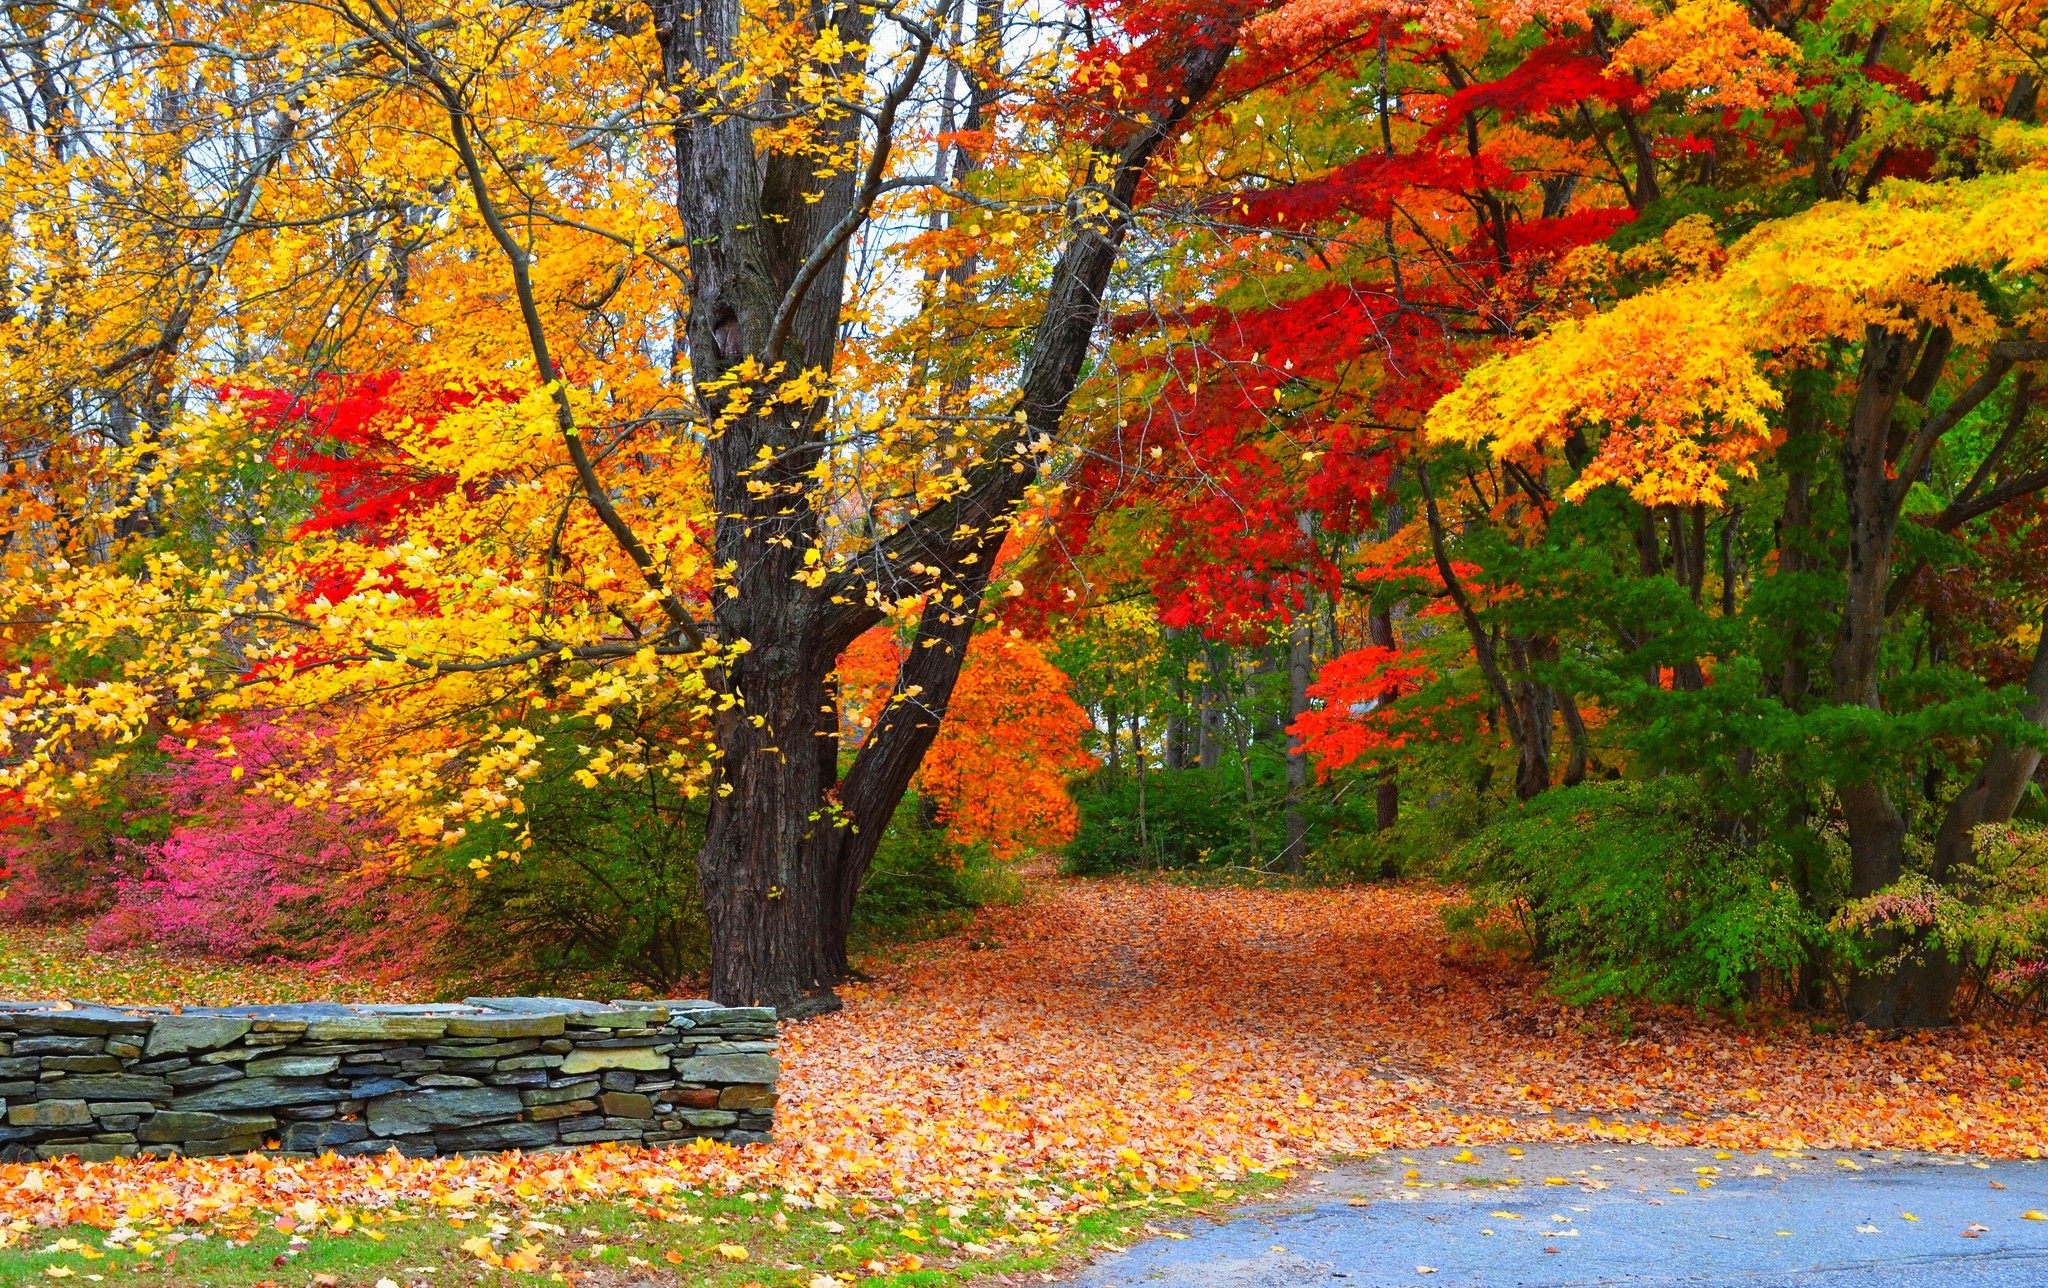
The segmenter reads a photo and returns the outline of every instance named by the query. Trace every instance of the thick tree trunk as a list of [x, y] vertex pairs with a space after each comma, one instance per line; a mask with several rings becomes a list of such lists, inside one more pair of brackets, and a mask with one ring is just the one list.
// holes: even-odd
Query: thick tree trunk
[[[1233, 30], [1190, 32], [1188, 51], [1150, 110], [1100, 144], [1102, 178], [1074, 194], [1064, 248], [1046, 284], [1044, 310], [1024, 357], [1013, 432], [986, 445], [959, 492], [888, 535], [860, 560], [827, 570], [821, 583], [805, 576], [804, 555], [829, 554], [814, 499], [826, 402], [741, 412], [726, 377], [745, 360], [830, 373], [836, 353], [847, 244], [880, 189], [895, 108], [914, 90], [927, 46], [873, 114], [843, 114], [834, 128], [851, 151], [865, 122], [873, 123], [871, 163], [821, 175], [812, 155], [757, 150], [755, 117], [700, 98], [741, 55], [745, 9], [740, 0], [652, 0], [668, 82], [686, 97], [676, 137], [679, 214], [690, 232], [688, 354], [705, 412], [726, 421], [707, 446], [718, 566], [733, 570], [712, 600], [729, 706], [717, 716], [718, 782], [698, 870], [712, 942], [712, 996], [721, 1003], [790, 1005], [832, 987], [846, 973], [846, 931], [874, 849], [942, 721], [1012, 510], [1036, 476], [1034, 445], [1056, 436], [1103, 308], [1102, 296], [1130, 222], [1131, 201], [1153, 153], [1209, 91], [1232, 47]], [[926, 605], [888, 707], [841, 782], [835, 783], [837, 710], [826, 680], [843, 648], [882, 618], [876, 605], [921, 597]], [[834, 29], [844, 49], [864, 51], [877, 10], [816, 0], [807, 16], [815, 29]], [[859, 75], [858, 51], [839, 70]]]

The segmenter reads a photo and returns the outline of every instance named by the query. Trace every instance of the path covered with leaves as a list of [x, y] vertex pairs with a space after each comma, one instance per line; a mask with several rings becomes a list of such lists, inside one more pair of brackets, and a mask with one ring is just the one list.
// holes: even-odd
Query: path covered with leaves
[[2038, 1157], [2048, 1148], [2048, 1035], [2037, 1027], [1965, 1029], [1891, 1039], [1875, 1034], [1816, 1035], [1794, 1018], [1746, 1027], [1681, 1012], [1637, 1019], [1627, 1036], [1544, 995], [1533, 971], [1461, 959], [1440, 929], [1441, 894], [1417, 888], [1364, 887], [1306, 892], [1195, 889], [1167, 883], [1040, 882], [1029, 905], [984, 916], [970, 933], [853, 995], [846, 1013], [798, 1030], [791, 1046], [790, 1147], [829, 1166], [915, 1188], [967, 1181], [992, 1169], [1177, 1178], [1297, 1157], [1470, 1140], [1610, 1140], [1739, 1148], [1897, 1148]]
[[849, 992], [847, 1011], [788, 1031], [777, 1144], [740, 1150], [717, 1146], [655, 1154], [613, 1148], [538, 1158], [294, 1160], [271, 1158], [0, 1167], [0, 1227], [200, 1222], [233, 1230], [314, 1206], [314, 1226], [397, 1203], [464, 1213], [602, 1199], [679, 1212], [695, 1195], [782, 1192], [802, 1203], [911, 1198], [995, 1206], [1003, 1242], [1044, 1240], [1118, 1193], [1222, 1195], [1248, 1175], [1324, 1156], [1459, 1142], [1609, 1140], [1736, 1149], [1899, 1148], [2037, 1157], [2048, 1147], [2048, 1035], [2037, 1029], [1965, 1029], [1928, 1037], [1813, 1036], [1803, 1024], [1742, 1026], [1679, 1014], [1638, 1019], [1626, 1038], [1545, 997], [1530, 971], [1460, 959], [1439, 929], [1440, 894], [1384, 887], [1288, 892], [1044, 879], [1022, 906], [987, 911], [963, 934], [928, 945]]

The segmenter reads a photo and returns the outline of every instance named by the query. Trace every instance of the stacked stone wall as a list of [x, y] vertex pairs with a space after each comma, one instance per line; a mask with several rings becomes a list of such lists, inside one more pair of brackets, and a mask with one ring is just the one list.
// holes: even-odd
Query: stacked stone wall
[[170, 1009], [0, 1002], [0, 1162], [69, 1156], [100, 1160], [148, 1154], [201, 1156], [269, 1150], [295, 1155], [400, 1153], [411, 1157], [568, 1147], [607, 1140], [659, 1145], [706, 1137], [740, 1144], [768, 1140], [777, 1096], [776, 1014], [769, 1008], [723, 1008], [699, 1001], [605, 1003], [543, 998], [470, 998], [461, 1005], [393, 1006], [303, 1005]]

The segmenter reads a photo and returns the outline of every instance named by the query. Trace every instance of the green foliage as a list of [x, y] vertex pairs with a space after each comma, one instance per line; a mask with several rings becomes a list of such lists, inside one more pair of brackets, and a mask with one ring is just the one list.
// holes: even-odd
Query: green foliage
[[1663, 1002], [1738, 1003], [1754, 992], [1761, 971], [1793, 975], [1828, 932], [1803, 908], [1785, 858], [1769, 846], [1749, 851], [1714, 838], [1697, 792], [1687, 780], [1674, 778], [1642, 783], [1607, 783], [1554, 790], [1500, 817], [1453, 856], [1470, 886], [1470, 901], [1447, 916], [1449, 928], [1497, 947], [1502, 930], [1512, 927], [1532, 951], [1552, 964], [1555, 990], [1573, 1002], [1618, 995]]
[[441, 880], [468, 888], [459, 932], [449, 949], [461, 968], [485, 974], [512, 974], [523, 987], [576, 988], [609, 996], [639, 988], [664, 996], [708, 968], [708, 942], [695, 868], [705, 823], [703, 803], [689, 800], [658, 770], [600, 780], [593, 789], [573, 780], [580, 760], [557, 755], [529, 787], [526, 815], [472, 830], [447, 859]]
[[[1144, 788], [1144, 811], [1141, 837], [1138, 785], [1133, 777], [1124, 775], [1076, 784], [1072, 791], [1082, 820], [1067, 850], [1066, 870], [1082, 876], [1141, 870], [1216, 867], [1243, 861], [1249, 845], [1242, 779], [1236, 770], [1148, 771]], [[1262, 836], [1278, 849], [1278, 812], [1261, 822]]]
[[852, 941], [857, 950], [871, 950], [882, 944], [924, 938], [952, 930], [982, 905], [1015, 903], [1021, 896], [1021, 881], [1009, 867], [977, 848], [961, 852], [949, 844], [945, 830], [929, 823], [918, 796], [908, 793], [896, 811], [864, 879], [854, 913]]

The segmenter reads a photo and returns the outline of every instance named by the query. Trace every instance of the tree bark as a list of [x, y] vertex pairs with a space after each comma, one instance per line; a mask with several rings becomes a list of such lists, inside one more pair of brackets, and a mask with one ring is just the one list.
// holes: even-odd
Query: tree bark
[[[1044, 308], [1024, 355], [1013, 432], [989, 444], [959, 490], [816, 584], [804, 578], [806, 552], [828, 553], [813, 490], [824, 452], [824, 401], [740, 410], [728, 374], [751, 356], [767, 368], [830, 371], [836, 354], [848, 241], [863, 222], [884, 178], [894, 112], [916, 87], [920, 56], [869, 114], [844, 113], [831, 129], [854, 152], [864, 120], [874, 123], [868, 163], [819, 175], [814, 156], [756, 150], [754, 115], [727, 111], [704, 96], [742, 52], [742, 0], [652, 0], [668, 84], [685, 95], [676, 135], [678, 209], [690, 235], [687, 352], [705, 413], [726, 423], [707, 445], [718, 566], [732, 570], [712, 599], [729, 705], [717, 715], [718, 780], [698, 869], [713, 949], [711, 996], [722, 1003], [790, 1005], [834, 986], [846, 973], [846, 930], [875, 846], [942, 721], [1012, 510], [1038, 472], [1032, 445], [1056, 435], [1103, 308], [1103, 293], [1131, 221], [1131, 201], [1153, 154], [1208, 92], [1231, 50], [1235, 30], [1192, 25], [1186, 51], [1149, 110], [1098, 143], [1098, 177], [1073, 194], [1063, 248], [1046, 284]], [[837, 740], [837, 714], [824, 680], [847, 645], [882, 618], [877, 604], [922, 596], [925, 608], [884, 715], [839, 783], [817, 743]], [[877, 9], [813, 0], [807, 18], [815, 30], [834, 29], [856, 76]]]
[[[1398, 771], [1390, 765], [1382, 770], [1376, 789], [1375, 815], [1376, 831], [1386, 831], [1398, 823], [1400, 794]], [[1390, 650], [1397, 647], [1390, 605], [1373, 609], [1368, 618], [1368, 629], [1374, 646]], [[1377, 696], [1376, 705], [1384, 706], [1394, 701], [1394, 690], [1386, 689]]]
[[1290, 625], [1288, 659], [1289, 727], [1286, 734], [1286, 809], [1284, 819], [1284, 843], [1279, 866], [1283, 872], [1300, 872], [1307, 842], [1307, 823], [1303, 807], [1307, 788], [1307, 762], [1302, 737], [1292, 727], [1308, 709], [1308, 690], [1312, 665], [1311, 617], [1305, 605]]

